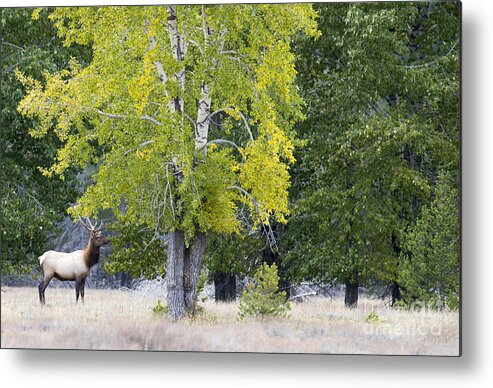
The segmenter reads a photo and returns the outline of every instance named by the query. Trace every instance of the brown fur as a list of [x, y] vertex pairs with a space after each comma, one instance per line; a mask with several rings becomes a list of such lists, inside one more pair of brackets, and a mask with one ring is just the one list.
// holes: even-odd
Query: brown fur
[[90, 269], [99, 262], [100, 252], [100, 247], [106, 243], [102, 242], [108, 240], [101, 236], [101, 232], [91, 232], [91, 235], [86, 246], [83, 251], [83, 258], [86, 266]]

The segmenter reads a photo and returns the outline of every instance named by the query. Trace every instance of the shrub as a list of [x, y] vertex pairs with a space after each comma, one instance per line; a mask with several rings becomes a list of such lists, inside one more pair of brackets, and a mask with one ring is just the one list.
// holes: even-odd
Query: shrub
[[277, 267], [275, 263], [269, 266], [264, 262], [261, 267], [254, 273], [254, 282], [249, 284], [243, 291], [239, 306], [239, 318], [242, 319], [248, 316], [258, 317], [271, 316], [286, 316], [291, 308], [291, 304], [286, 299], [286, 291], [279, 292], [278, 289], [279, 276]]
[[379, 316], [377, 312], [373, 309], [368, 315], [365, 319], [365, 322], [371, 324], [377, 324], [382, 323], [387, 321], [388, 320], [384, 317]]
[[152, 309], [154, 317], [166, 315], [168, 314], [168, 306], [160, 303], [162, 302], [158, 299], [156, 306]]

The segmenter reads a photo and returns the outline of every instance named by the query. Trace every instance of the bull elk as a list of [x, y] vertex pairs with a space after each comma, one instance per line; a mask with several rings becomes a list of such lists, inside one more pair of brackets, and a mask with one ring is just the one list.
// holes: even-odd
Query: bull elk
[[109, 239], [102, 236], [101, 230], [104, 225], [102, 221], [98, 227], [97, 222], [94, 226], [88, 218], [85, 223], [79, 216], [79, 219], [82, 224], [89, 232], [89, 239], [85, 248], [70, 253], [51, 251], [46, 252], [38, 258], [43, 271], [43, 281], [38, 285], [40, 302], [43, 306], [45, 303], [45, 289], [54, 277], [62, 281], [75, 281], [76, 297], [76, 302], [78, 302], [79, 294], [84, 302], [84, 293], [85, 281], [92, 267], [98, 263], [100, 255], [100, 248], [109, 242]]

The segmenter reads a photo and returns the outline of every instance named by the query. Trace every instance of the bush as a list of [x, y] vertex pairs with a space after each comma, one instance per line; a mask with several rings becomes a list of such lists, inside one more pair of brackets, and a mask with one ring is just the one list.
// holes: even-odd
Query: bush
[[377, 312], [373, 309], [364, 320], [366, 323], [373, 324], [377, 324], [382, 323], [387, 321], [388, 320], [384, 317], [379, 316]]
[[156, 306], [152, 308], [153, 314], [156, 317], [166, 315], [168, 314], [168, 306], [160, 303], [162, 302], [158, 299]]
[[291, 305], [286, 299], [286, 291], [279, 292], [278, 289], [279, 276], [277, 267], [275, 263], [270, 266], [264, 263], [254, 274], [254, 282], [249, 284], [243, 291], [239, 306], [239, 318], [242, 319], [248, 316], [258, 317], [271, 316], [286, 316], [291, 309]]

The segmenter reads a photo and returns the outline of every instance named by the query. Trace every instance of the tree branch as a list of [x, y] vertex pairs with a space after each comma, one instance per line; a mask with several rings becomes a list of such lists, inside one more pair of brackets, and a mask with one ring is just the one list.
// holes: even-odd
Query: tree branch
[[201, 10], [202, 19], [203, 27], [202, 25], [203, 30], [204, 38], [205, 45], [207, 46], [208, 38], [210, 34], [209, 26], [208, 26], [206, 13], [205, 9], [207, 7], [204, 5], [202, 5]]
[[98, 109], [92, 108], [83, 107], [83, 110], [88, 111], [94, 111], [100, 115], [103, 116], [110, 118], [117, 119], [125, 119], [129, 117], [127, 116], [104, 112]]
[[200, 53], [203, 54], [203, 50], [202, 46], [195, 41], [194, 40], [188, 39], [188, 42], [195, 46], [199, 49]]
[[[240, 112], [238, 112], [242, 119], [245, 125], [245, 127], [249, 135], [251, 141], [253, 141], [254, 140], [252, 132], [250, 127], [247, 121], [245, 116]], [[227, 113], [227, 109], [235, 109], [233, 108], [221, 108], [209, 114], [209, 118], [210, 118], [221, 112], [223, 112]]]
[[141, 148], [154, 143], [154, 140], [149, 140], [147, 141], [146, 141], [137, 145], [137, 147], [129, 149], [128, 150], [124, 152], [123, 156], [125, 156], [127, 155], [134, 150], [137, 150]]
[[26, 50], [26, 49], [20, 46], [10, 43], [11, 42], [2, 41], [2, 44], [15, 48], [22, 52], [25, 52]]
[[457, 40], [451, 48], [445, 55], [440, 57], [433, 61], [426, 63], [414, 65], [403, 65], [402, 67], [406, 69], [414, 69], [418, 68], [427, 67], [431, 66], [435, 64], [440, 60], [443, 58], [447, 57], [454, 49], [459, 42], [459, 40]]
[[142, 143], [140, 143], [137, 147], [137, 149], [141, 148], [154, 143], [154, 140], [148, 140], [150, 141], [146, 141]]
[[240, 112], [239, 113], [243, 120], [246, 128], [250, 137], [250, 140], [253, 141], [254, 139], [252, 134], [251, 129], [247, 121], [245, 116]]
[[224, 50], [220, 51], [220, 54], [227, 54], [238, 55], [240, 57], [247, 57], [243, 54], [241, 54], [234, 50]]
[[376, 113], [380, 112], [379, 113], [383, 114], [384, 117], [388, 117], [389, 116], [388, 112], [378, 106], [379, 105], [374, 104], [371, 100], [367, 100], [368, 104], [373, 108]]
[[85, 111], [93, 111], [97, 113], [102, 116], [114, 119], [120, 119], [137, 118], [143, 120], [149, 121], [154, 124], [157, 125], [162, 125], [162, 123], [153, 117], [148, 115], [138, 116], [123, 115], [105, 112], [100, 110], [101, 109], [87, 107], [83, 107], [81, 108]]
[[[154, 63], [157, 70], [160, 80], [161, 78], [161, 83], [164, 84], [168, 81], [168, 78], [164, 70], [164, 68], [161, 60], [154, 61]], [[157, 42], [155, 36], [150, 36], [148, 37], [149, 45], [149, 50], [152, 50], [157, 44]], [[147, 31], [150, 23], [148, 18], [145, 22], [146, 29], [146, 33]]]
[[206, 143], [203, 147], [204, 148], [208, 147], [211, 144], [225, 144], [230, 145], [234, 147], [239, 150], [240, 148], [237, 144], [231, 141], [223, 139], [215, 139]]
[[154, 118], [154, 117], [147, 115], [146, 115], [139, 117], [143, 120], [146, 120], [151, 122], [156, 125], [162, 125], [162, 123]]
[[187, 118], [192, 124], [194, 127], [195, 133], [197, 128], [197, 123], [187, 114], [184, 112], [183, 111], [183, 116]]
[[239, 186], [235, 185], [231, 185], [233, 186], [228, 186], [227, 189], [236, 189], [240, 191], [246, 195], [247, 196], [251, 198], [252, 198], [252, 200], [256, 202], [252, 197], [250, 193], [249, 193], [244, 189]]

